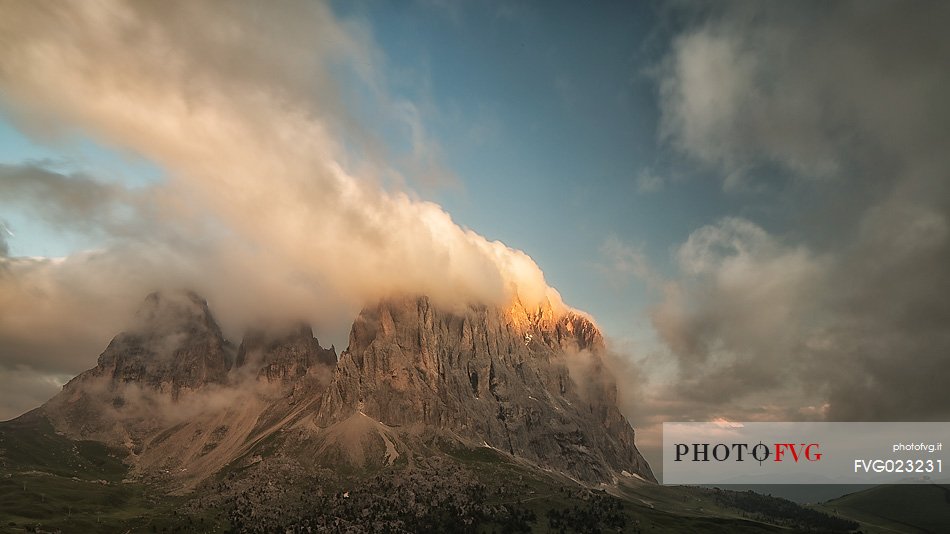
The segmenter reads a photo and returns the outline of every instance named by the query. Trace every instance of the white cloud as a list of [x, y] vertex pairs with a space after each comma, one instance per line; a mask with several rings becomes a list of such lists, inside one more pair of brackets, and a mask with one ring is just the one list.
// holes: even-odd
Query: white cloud
[[[382, 58], [363, 24], [339, 20], [323, 2], [291, 2], [274, 11], [253, 2], [203, 3], [184, 2], [130, 3], [105, 0], [79, 3], [33, 2], [8, 5], [0, 22], [0, 97], [22, 127], [37, 136], [61, 136], [75, 130], [141, 155], [162, 167], [169, 179], [134, 194], [112, 186], [101, 203], [96, 180], [65, 182], [65, 177], [34, 168], [33, 172], [76, 188], [41, 192], [6, 177], [0, 185], [16, 193], [15, 200], [65, 224], [87, 225], [82, 231], [102, 232], [110, 238], [105, 249], [58, 263], [17, 264], [14, 275], [0, 279], [0, 300], [21, 310], [15, 321], [5, 314], [0, 322], [2, 358], [41, 368], [72, 358], [89, 366], [95, 355], [85, 343], [44, 356], [32, 342], [53, 330], [66, 339], [62, 324], [70, 324], [101, 348], [103, 332], [119, 328], [123, 309], [154, 288], [187, 286], [204, 294], [232, 326], [271, 314], [339, 321], [363, 303], [392, 293], [424, 293], [441, 303], [473, 301], [504, 303], [516, 294], [528, 302], [559, 298], [529, 256], [458, 226], [441, 207], [404, 190], [384, 190], [382, 178], [401, 172], [390, 164], [401, 156], [379, 149], [378, 124], [363, 124], [348, 112], [343, 91], [359, 89], [389, 128], [404, 128], [411, 133], [407, 166], [431, 177], [440, 176], [439, 148], [428, 137], [416, 106], [387, 92]], [[118, 204], [120, 214], [139, 218], [119, 224], [106, 213]], [[135, 293], [128, 304], [104, 303], [105, 295], [124, 299]], [[81, 311], [91, 305], [103, 311], [94, 318]]]

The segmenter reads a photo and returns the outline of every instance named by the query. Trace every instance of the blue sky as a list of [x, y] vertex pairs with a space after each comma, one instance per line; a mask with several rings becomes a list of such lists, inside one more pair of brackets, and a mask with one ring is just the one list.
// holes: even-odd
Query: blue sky
[[543, 9], [485, 4], [473, 5], [397, 7], [365, 11], [394, 71], [407, 73], [408, 80], [426, 80], [422, 87], [410, 83], [404, 90], [431, 103], [432, 136], [441, 142], [447, 166], [457, 175], [461, 187], [435, 191], [435, 196], [459, 223], [532, 255], [568, 302], [592, 312], [617, 336], [633, 325], [634, 311], [645, 302], [639, 284], [625, 284], [620, 294], [595, 269], [605, 240], [610, 234], [664, 255], [673, 238], [688, 235], [688, 228], [663, 216], [666, 192], [644, 195], [638, 191], [637, 178], [657, 161], [655, 85], [642, 71], [658, 58], [647, 54], [646, 45], [655, 15], [646, 3], [598, 13], [584, 13], [578, 6]]
[[[4, 115], [0, 123], [0, 164], [17, 165], [27, 162], [42, 162], [44, 166], [69, 174], [84, 173], [104, 181], [113, 181], [135, 187], [162, 181], [162, 169], [134, 153], [101, 143], [94, 138], [78, 132], [53, 136], [43, 136], [29, 130], [23, 132], [9, 115]], [[39, 219], [31, 207], [5, 203], [0, 212], [0, 219], [7, 228], [8, 244], [11, 256], [49, 257], [63, 257], [76, 252], [102, 246], [101, 237], [90, 236], [61, 227], [54, 228]]]

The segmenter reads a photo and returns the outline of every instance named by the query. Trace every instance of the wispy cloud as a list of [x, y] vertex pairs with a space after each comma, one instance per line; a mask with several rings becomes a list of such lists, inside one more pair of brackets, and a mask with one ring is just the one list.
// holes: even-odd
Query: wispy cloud
[[654, 193], [659, 191], [664, 187], [666, 180], [661, 176], [657, 174], [651, 169], [643, 169], [637, 176], [636, 180], [637, 190], [641, 193]]
[[613, 234], [605, 239], [600, 248], [601, 261], [595, 264], [596, 268], [614, 285], [620, 287], [627, 285], [635, 280], [644, 283], [651, 287], [659, 285], [660, 276], [651, 268], [649, 260], [642, 246], [635, 246], [625, 242]]

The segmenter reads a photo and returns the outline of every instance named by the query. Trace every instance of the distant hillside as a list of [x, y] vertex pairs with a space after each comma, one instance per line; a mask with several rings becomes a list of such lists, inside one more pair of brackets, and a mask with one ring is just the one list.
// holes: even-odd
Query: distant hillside
[[833, 499], [814, 508], [861, 522], [864, 532], [901, 532], [916, 533], [920, 532], [943, 533], [950, 532], [950, 486], [935, 484], [909, 484], [905, 485], [882, 485]]

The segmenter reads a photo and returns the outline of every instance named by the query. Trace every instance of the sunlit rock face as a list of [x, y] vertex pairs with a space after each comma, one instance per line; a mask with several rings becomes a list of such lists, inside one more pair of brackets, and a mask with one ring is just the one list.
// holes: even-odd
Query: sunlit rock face
[[569, 310], [556, 314], [549, 305], [529, 309], [518, 303], [506, 309], [478, 306], [452, 312], [436, 309], [426, 297], [389, 299], [363, 310], [353, 325], [348, 348], [341, 356], [333, 381], [326, 392], [318, 419], [327, 426], [358, 412], [392, 427], [437, 429], [477, 444], [484, 444], [587, 482], [609, 481], [624, 470], [653, 480], [652, 472], [634, 445], [634, 432], [616, 407], [616, 387], [603, 364], [604, 344], [600, 333], [590, 320]]
[[517, 301], [505, 308], [477, 305], [441, 310], [426, 297], [390, 298], [362, 310], [352, 327], [348, 347], [337, 360], [335, 348], [322, 348], [308, 324], [248, 330], [238, 349], [224, 338], [205, 301], [193, 292], [148, 295], [136, 317], [134, 326], [113, 339], [94, 367], [69, 382], [61, 392], [38, 410], [59, 431], [74, 439], [92, 439], [128, 449], [136, 474], [147, 477], [169, 478], [180, 491], [186, 491], [230, 463], [255, 454], [256, 447], [272, 436], [270, 454], [316, 468], [364, 467], [440, 453], [443, 446], [492, 447], [522, 462], [558, 472], [585, 483], [612, 482], [625, 471], [653, 481], [652, 471], [634, 446], [634, 432], [616, 407], [616, 387], [604, 363], [604, 340], [595, 325], [581, 314], [549, 305], [527, 306]]

